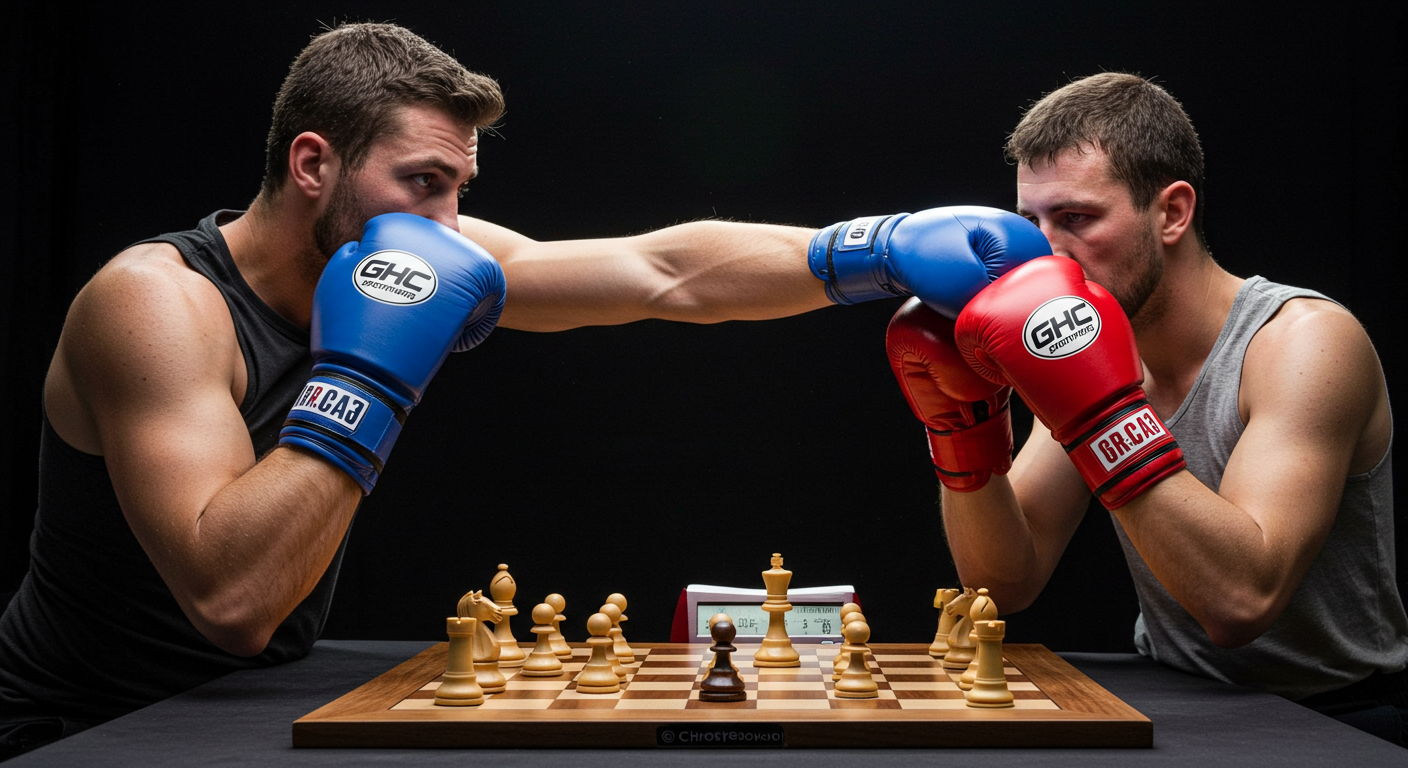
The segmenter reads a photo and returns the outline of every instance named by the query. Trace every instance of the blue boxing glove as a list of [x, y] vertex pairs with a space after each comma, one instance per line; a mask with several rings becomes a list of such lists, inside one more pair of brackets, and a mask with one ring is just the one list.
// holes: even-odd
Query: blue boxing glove
[[312, 375], [295, 402], [280, 433], [280, 444], [297, 446], [310, 451], [348, 473], [368, 494], [375, 485], [406, 418], [450, 351], [465, 351], [482, 341], [494, 329], [504, 304], [505, 280], [500, 266], [484, 249], [450, 228], [412, 214], [392, 213], [374, 217], [364, 227], [361, 241], [347, 243], [330, 259], [315, 290], [311, 324]]
[[812, 274], [825, 282], [827, 295], [834, 303], [845, 304], [901, 296], [917, 296], [934, 311], [954, 320], [970, 299], [994, 280], [1023, 263], [1052, 252], [1046, 238], [1035, 225], [1020, 215], [999, 209], [976, 206], [951, 206], [909, 213], [860, 218], [826, 227], [812, 238], [808, 258]]

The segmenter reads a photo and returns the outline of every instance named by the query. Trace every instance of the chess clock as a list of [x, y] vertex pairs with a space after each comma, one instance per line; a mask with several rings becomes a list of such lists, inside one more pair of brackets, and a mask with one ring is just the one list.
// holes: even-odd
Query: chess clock
[[[707, 620], [717, 613], [726, 613], [732, 618], [737, 631], [734, 643], [760, 642], [766, 633], [769, 619], [762, 606], [767, 597], [767, 589], [751, 589], [692, 584], [686, 587], [681, 597], [681, 609], [687, 618], [687, 643], [712, 643]], [[794, 608], [784, 614], [788, 633], [793, 643], [841, 643], [840, 609], [845, 602], [857, 602], [854, 588], [851, 584], [825, 587], [793, 588], [788, 591], [788, 601]]]

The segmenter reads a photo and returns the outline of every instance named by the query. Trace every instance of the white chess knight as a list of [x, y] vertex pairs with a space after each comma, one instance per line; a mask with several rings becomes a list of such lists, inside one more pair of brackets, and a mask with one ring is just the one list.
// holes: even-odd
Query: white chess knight
[[494, 602], [483, 596], [482, 591], [474, 591], [461, 598], [458, 607], [459, 616], [477, 619], [478, 624], [473, 641], [474, 670], [480, 686], [485, 693], [500, 693], [506, 690], [507, 679], [499, 669], [500, 646], [492, 631], [488, 627], [488, 622], [500, 622], [503, 618], [503, 614]]

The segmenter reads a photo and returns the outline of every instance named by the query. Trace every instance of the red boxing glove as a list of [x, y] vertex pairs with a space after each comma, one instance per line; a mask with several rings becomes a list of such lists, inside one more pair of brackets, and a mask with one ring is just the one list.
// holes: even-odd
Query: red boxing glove
[[966, 492], [982, 488], [993, 474], [1004, 474], [1011, 468], [1013, 441], [1008, 407], [1010, 387], [992, 383], [973, 371], [960, 355], [953, 339], [954, 323], [926, 306], [915, 297], [902, 306], [888, 326], [886, 339], [889, 359], [898, 383], [914, 414], [927, 426], [932, 459], [940, 481], [953, 491]]
[[1149, 405], [1142, 387], [1143, 373], [1132, 329], [1116, 300], [1099, 285], [1085, 280], [1080, 266], [1069, 258], [1049, 256], [1035, 259], [1005, 275], [978, 294], [958, 316], [955, 340], [965, 360], [982, 376], [1011, 385], [1063, 446], [1095, 496], [1109, 509], [1117, 508], [1186, 465], [1175, 439]]

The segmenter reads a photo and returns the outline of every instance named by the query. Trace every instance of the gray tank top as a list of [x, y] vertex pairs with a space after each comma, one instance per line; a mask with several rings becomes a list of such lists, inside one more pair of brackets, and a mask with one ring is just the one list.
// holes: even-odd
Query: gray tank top
[[[1200, 626], [1158, 582], [1115, 519], [1115, 527], [1133, 575], [1141, 611], [1135, 626], [1135, 644], [1141, 654], [1185, 671], [1297, 699], [1350, 685], [1376, 672], [1392, 673], [1408, 667], [1408, 620], [1396, 584], [1390, 451], [1367, 473], [1348, 476], [1334, 524], [1323, 547], [1285, 611], [1267, 632], [1246, 646], [1228, 650], [1214, 645]], [[1192, 389], [1176, 413], [1167, 422], [1182, 448], [1190, 472], [1209, 488], [1219, 489], [1226, 464], [1244, 429], [1237, 407], [1243, 357], [1252, 338], [1286, 301], [1295, 298], [1329, 299], [1313, 291], [1285, 286], [1253, 276], [1240, 288], [1225, 324]]]

